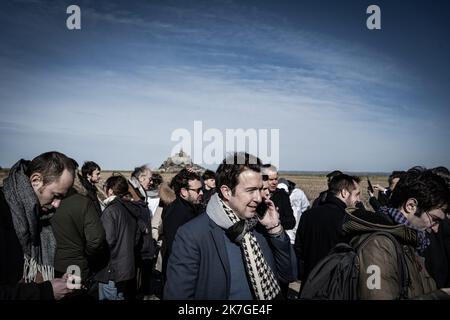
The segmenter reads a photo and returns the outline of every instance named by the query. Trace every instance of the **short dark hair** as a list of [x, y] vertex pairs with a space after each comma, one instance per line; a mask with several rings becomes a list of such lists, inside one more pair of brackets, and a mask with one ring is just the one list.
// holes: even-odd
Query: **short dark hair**
[[87, 180], [87, 176], [92, 174], [96, 169], [101, 170], [100, 166], [96, 163], [92, 161], [85, 161], [81, 169], [82, 177]]
[[339, 175], [343, 174], [344, 173], [339, 170], [335, 170], [331, 172], [326, 175], [327, 178], [332, 178]]
[[389, 177], [388, 180], [389, 185], [391, 185], [393, 180], [397, 178], [401, 178], [405, 173], [405, 171], [393, 171]]
[[439, 175], [440, 174], [450, 175], [450, 173], [449, 169], [443, 166], [440, 166], [430, 169], [432, 172]]
[[327, 179], [327, 183], [329, 188], [329, 185], [332, 179], [333, 178], [339, 175], [340, 175], [344, 174], [342, 172], [338, 170], [335, 170], [331, 172], [326, 175]]
[[338, 195], [342, 190], [346, 190], [350, 192], [352, 192], [355, 188], [355, 183], [358, 184], [360, 183], [360, 178], [356, 176], [352, 176], [345, 174], [341, 174], [332, 178], [329, 184], [329, 191], [336, 195]]
[[38, 173], [42, 174], [43, 178], [43, 184], [46, 185], [55, 181], [60, 177], [66, 168], [72, 176], [75, 177], [76, 166], [76, 162], [72, 159], [61, 153], [56, 151], [52, 151], [41, 154], [29, 162], [28, 167], [26, 173], [29, 178], [34, 173]]
[[190, 171], [184, 168], [180, 171], [173, 177], [171, 181], [170, 186], [175, 192], [176, 195], [179, 195], [182, 188], [189, 189], [189, 181], [192, 180], [201, 180], [199, 174], [195, 172]]
[[450, 171], [445, 167], [441, 166], [439, 167], [438, 167], [430, 169], [431, 171], [439, 176], [444, 179], [450, 189]]
[[153, 183], [153, 188], [158, 188], [161, 183], [163, 182], [163, 178], [162, 178], [161, 174], [157, 173], [152, 173], [152, 174], [151, 178]]
[[406, 172], [400, 179], [392, 193], [391, 199], [391, 203], [394, 208], [400, 208], [408, 199], [413, 198], [417, 200], [418, 204], [417, 216], [421, 216], [423, 212], [442, 207], [447, 207], [448, 210], [450, 198], [450, 191], [446, 182], [443, 178], [429, 170], [419, 167], [414, 167]]
[[203, 173], [202, 178], [203, 180], [214, 179], [215, 179], [215, 172], [211, 170], [207, 170]]
[[125, 196], [129, 193], [129, 187], [126, 178], [121, 175], [113, 175], [115, 176], [110, 176], [106, 181], [104, 185], [106, 193], [107, 191], [111, 189], [115, 195], [121, 198]]
[[[223, 160], [222, 164], [220, 164], [216, 172], [216, 187], [219, 191], [222, 185], [228, 186], [234, 195], [235, 188], [239, 182], [239, 176], [243, 171], [250, 170], [260, 173], [261, 171], [261, 165], [262, 163], [260, 159], [256, 157], [245, 152], [235, 152], [227, 157]], [[219, 196], [223, 199], [222, 193], [218, 192]]]

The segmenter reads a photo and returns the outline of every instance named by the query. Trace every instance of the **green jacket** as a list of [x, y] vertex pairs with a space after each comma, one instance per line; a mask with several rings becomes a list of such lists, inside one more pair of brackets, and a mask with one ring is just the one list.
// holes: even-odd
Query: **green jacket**
[[105, 232], [98, 213], [95, 208], [94, 203], [88, 197], [78, 193], [72, 188], [69, 192], [66, 198], [62, 200], [60, 206], [52, 218], [51, 222], [57, 245], [55, 256], [55, 271], [65, 273], [68, 266], [73, 265], [78, 265], [81, 270], [82, 280], [87, 278], [90, 274], [92, 268], [99, 269], [103, 266], [96, 266], [102, 263], [102, 259], [105, 255], [106, 244], [105, 239]]
[[[436, 286], [435, 282], [425, 269], [424, 258], [419, 256], [415, 250], [417, 243], [417, 234], [415, 230], [410, 228], [405, 225], [397, 225], [393, 224], [392, 220], [386, 216], [376, 213], [365, 212], [364, 216], [357, 215], [358, 211], [353, 209], [347, 209], [348, 215], [343, 225], [343, 230], [348, 236], [353, 237], [352, 243], [356, 245], [365, 238], [359, 235], [377, 231], [383, 231], [392, 234], [399, 242], [402, 247], [406, 262], [409, 278], [408, 293], [407, 295], [408, 299], [420, 298], [439, 297], [443, 292], [436, 292]], [[400, 274], [395, 245], [388, 237], [381, 235], [376, 235], [371, 238], [362, 249], [359, 254], [360, 268], [359, 291], [360, 299], [373, 300], [391, 300], [398, 299], [400, 295]], [[371, 290], [367, 284], [367, 279], [370, 284], [374, 274], [373, 269], [368, 271], [369, 266], [379, 266], [380, 284], [379, 288], [373, 288]]]

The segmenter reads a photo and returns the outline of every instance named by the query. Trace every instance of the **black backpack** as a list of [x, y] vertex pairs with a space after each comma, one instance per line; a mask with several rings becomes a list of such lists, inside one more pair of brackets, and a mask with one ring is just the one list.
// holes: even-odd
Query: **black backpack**
[[[359, 300], [358, 288], [360, 271], [358, 254], [365, 245], [373, 236], [380, 235], [388, 237], [395, 244], [400, 274], [400, 294], [399, 299], [406, 299], [407, 297], [409, 278], [406, 262], [402, 247], [392, 234], [384, 232], [372, 232], [374, 233], [362, 235], [365, 238], [355, 247], [346, 243], [340, 243], [335, 246], [328, 255], [319, 262], [311, 271], [301, 289], [299, 298], [305, 300]], [[356, 237], [350, 242], [355, 244]]]

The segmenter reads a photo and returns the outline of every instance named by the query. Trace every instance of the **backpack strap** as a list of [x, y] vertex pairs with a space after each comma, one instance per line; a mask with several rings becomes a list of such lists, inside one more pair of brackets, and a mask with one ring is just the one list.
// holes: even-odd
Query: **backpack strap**
[[370, 233], [361, 235], [361, 236], [353, 238], [350, 243], [355, 250], [359, 256], [360, 252], [371, 239], [376, 236], [383, 236], [389, 238], [394, 245], [396, 253], [398, 268], [400, 279], [399, 283], [400, 293], [398, 299], [408, 299], [408, 288], [410, 281], [409, 273], [406, 261], [405, 254], [403, 247], [395, 237], [391, 234], [387, 232], [379, 231]]

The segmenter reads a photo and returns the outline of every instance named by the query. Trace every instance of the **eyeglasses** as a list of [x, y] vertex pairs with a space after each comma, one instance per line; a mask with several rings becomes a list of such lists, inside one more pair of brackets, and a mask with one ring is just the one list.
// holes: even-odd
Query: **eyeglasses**
[[426, 213], [430, 221], [430, 228], [436, 225], [439, 225], [442, 221], [443, 220], [438, 217], [434, 216], [433, 216], [427, 212]]
[[198, 195], [201, 191], [202, 193], [202, 187], [196, 189], [188, 188], [188, 190], [195, 191]]

